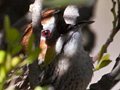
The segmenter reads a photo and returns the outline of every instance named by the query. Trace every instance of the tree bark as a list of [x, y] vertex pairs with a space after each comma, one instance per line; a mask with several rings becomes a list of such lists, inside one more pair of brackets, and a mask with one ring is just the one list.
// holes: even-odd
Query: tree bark
[[[39, 47], [40, 40], [42, 27], [41, 24], [40, 20], [41, 22], [41, 16], [42, 6], [43, 0], [35, 0], [32, 13], [32, 21], [33, 33], [35, 37], [35, 39], [34, 43], [35, 47]], [[35, 60], [35, 62], [33, 64], [29, 65], [29, 74], [28, 76], [30, 83], [31, 90], [32, 89], [36, 88], [34, 87], [41, 85], [39, 83], [39, 79], [40, 69], [38, 65], [38, 60]]]

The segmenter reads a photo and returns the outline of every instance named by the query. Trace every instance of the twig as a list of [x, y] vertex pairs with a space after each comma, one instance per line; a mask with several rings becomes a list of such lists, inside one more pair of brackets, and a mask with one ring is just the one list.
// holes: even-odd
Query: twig
[[115, 78], [114, 82], [112, 86], [113, 88], [120, 80], [120, 78], [117, 77], [119, 77], [120, 69], [120, 53], [116, 60], [116, 62], [113, 68], [113, 69], [109, 75]]
[[[41, 13], [43, 0], [35, 0], [32, 14], [32, 21], [33, 33], [35, 37], [35, 42], [34, 40], [35, 47], [39, 47], [39, 42], [40, 44], [39, 40], [40, 42], [41, 33], [40, 35], [42, 28], [40, 20], [41, 22]], [[29, 74], [28, 76], [30, 83], [31, 90], [32, 89], [36, 88], [34, 87], [41, 85], [39, 83], [39, 79], [40, 69], [38, 65], [38, 60], [35, 60], [35, 62], [33, 64], [29, 65]]]
[[91, 84], [90, 89], [91, 90], [109, 90], [115, 85], [114, 82], [116, 77], [120, 72], [120, 55], [119, 55], [116, 60], [116, 62], [113, 69], [110, 73], [103, 75], [102, 77], [97, 83]]
[[[118, 20], [115, 12], [115, 6], [116, 2], [113, 0], [112, 0], [113, 4], [113, 8], [111, 10], [112, 14], [113, 12], [114, 19], [113, 24], [113, 28], [109, 37], [105, 43], [103, 45], [105, 48], [104, 52], [103, 53], [103, 54], [107, 52], [107, 49], [111, 42], [113, 41], [114, 37], [120, 29], [120, 1], [118, 0]], [[93, 62], [96, 62], [99, 57], [100, 53], [100, 50], [99, 53], [94, 57], [93, 58]], [[117, 22], [117, 27], [116, 25]]]
[[110, 73], [109, 75], [113, 77], [114, 79], [120, 72], [120, 53], [118, 57], [117, 57], [115, 65], [113, 69]]

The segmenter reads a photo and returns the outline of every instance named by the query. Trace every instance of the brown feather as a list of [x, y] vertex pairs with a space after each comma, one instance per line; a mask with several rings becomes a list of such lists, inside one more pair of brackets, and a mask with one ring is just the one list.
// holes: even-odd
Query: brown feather
[[[27, 52], [27, 48], [29, 40], [30, 37], [33, 31], [32, 26], [32, 24], [29, 24], [26, 29], [22, 38], [21, 45], [22, 45], [24, 49], [23, 48], [23, 53], [26, 53]], [[48, 23], [46, 22], [50, 20], [50, 19], [53, 15], [55, 11], [56, 10], [49, 10], [45, 12], [41, 15], [41, 24], [45, 24]], [[40, 41], [40, 45], [41, 43], [40, 48], [43, 49], [48, 48], [45, 46], [47, 46], [45, 42], [46, 41]], [[46, 55], [42, 55], [43, 57]], [[43, 42], [44, 42], [44, 43], [43, 44]], [[44, 54], [45, 54], [45, 53], [44, 52]]]

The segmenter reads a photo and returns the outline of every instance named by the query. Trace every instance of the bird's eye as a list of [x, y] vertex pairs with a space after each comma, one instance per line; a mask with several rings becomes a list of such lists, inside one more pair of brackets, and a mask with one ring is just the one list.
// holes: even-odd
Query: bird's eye
[[50, 31], [48, 30], [44, 30], [46, 31], [42, 31], [42, 36], [47, 37], [51, 36], [50, 35]]

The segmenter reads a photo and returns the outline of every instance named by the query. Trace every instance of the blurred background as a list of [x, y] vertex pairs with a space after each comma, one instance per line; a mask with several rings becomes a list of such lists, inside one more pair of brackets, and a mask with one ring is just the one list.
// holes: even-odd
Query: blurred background
[[[81, 16], [77, 21], [82, 20], [88, 20], [90, 19], [96, 22], [94, 23], [89, 27], [83, 28], [88, 30], [87, 34], [85, 30], [83, 30], [83, 36], [87, 41], [89, 38], [88, 36], [86, 39], [85, 34], [89, 36], [91, 37], [91, 38], [88, 43], [84, 45], [86, 51], [90, 52], [90, 56], [93, 57], [100, 51], [101, 47], [106, 41], [109, 36], [111, 31], [113, 27], [112, 23], [113, 19], [113, 16], [111, 12], [112, 4], [111, 0], [97, 0], [97, 2], [93, 4], [94, 5], [86, 8], [84, 5], [82, 9], [81, 6], [79, 12]], [[29, 5], [35, 1], [33, 0], [1, 0], [0, 3], [0, 38], [2, 34], [1, 33], [3, 27], [4, 15], [8, 14], [10, 18], [11, 22], [12, 25], [16, 27], [15, 25], [18, 20], [19, 22], [19, 19], [23, 18], [23, 16], [27, 13], [29, 9]], [[110, 64], [106, 67], [100, 70], [95, 72], [92, 79], [91, 83], [94, 83], [98, 81], [101, 77], [103, 75], [110, 72], [114, 65], [116, 57], [119, 55], [120, 51], [120, 30], [115, 37], [113, 42], [112, 42], [108, 48], [108, 49], [107, 53], [110, 54], [110, 59], [113, 60], [111, 64]], [[116, 85], [112, 90], [116, 90], [120, 89], [120, 85]], [[26, 22], [28, 20], [28, 22], [24, 24], [26, 25], [31, 22], [31, 19], [25, 19]], [[26, 27], [25, 25], [24, 29], [22, 27], [22, 32], [23, 34], [23, 29], [24, 31]], [[18, 27], [18, 29], [21, 30], [21, 26]], [[83, 15], [81, 13], [82, 11]], [[89, 35], [88, 34], [89, 31]], [[88, 15], [90, 16], [87, 16]], [[85, 40], [84, 41], [85, 43]]]
[[[92, 52], [91, 51], [91, 56], [95, 56], [99, 51], [101, 47], [106, 41], [110, 34], [112, 28], [113, 28], [112, 24], [113, 18], [113, 16], [110, 10], [111, 10], [112, 4], [111, 0], [98, 0], [94, 13], [94, 17], [91, 19], [95, 21], [95, 23], [90, 26], [93, 28], [93, 32], [96, 34], [96, 38], [95, 45]], [[103, 75], [106, 73], [109, 73], [113, 67], [113, 66], [115, 62], [116, 56], [117, 58], [120, 52], [120, 30], [115, 37], [113, 42], [112, 42], [108, 48], [108, 49], [107, 53], [110, 54], [110, 58], [112, 61], [112, 63], [111, 63], [107, 66], [100, 70], [95, 72], [92, 80], [92, 84], [93, 82], [97, 82], [101, 77]], [[117, 84], [112, 90], [119, 90], [120, 88], [120, 82], [118, 86]]]

